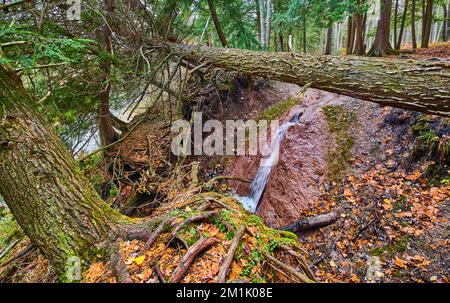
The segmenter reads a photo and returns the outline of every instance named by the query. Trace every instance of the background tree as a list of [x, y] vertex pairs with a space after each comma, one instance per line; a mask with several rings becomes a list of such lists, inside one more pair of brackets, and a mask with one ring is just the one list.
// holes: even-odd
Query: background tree
[[389, 55], [396, 54], [390, 43], [390, 26], [391, 22], [392, 0], [380, 0], [380, 16], [378, 21], [376, 33], [374, 42], [371, 48], [368, 52], [368, 56], [385, 56]]

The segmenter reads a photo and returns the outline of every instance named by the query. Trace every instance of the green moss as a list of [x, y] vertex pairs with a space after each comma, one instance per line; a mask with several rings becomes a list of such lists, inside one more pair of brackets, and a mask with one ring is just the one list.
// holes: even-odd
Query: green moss
[[349, 130], [356, 117], [354, 112], [350, 112], [341, 106], [325, 106], [323, 109], [325, 116], [326, 116], [330, 131], [335, 136], [336, 142], [335, 148], [329, 150], [328, 155], [328, 173], [327, 175], [330, 181], [340, 183], [345, 176], [347, 170], [351, 163], [352, 153], [352, 149], [354, 145], [354, 139], [351, 135]]
[[261, 113], [257, 119], [258, 120], [265, 120], [269, 121], [278, 119], [291, 108], [295, 105], [298, 104], [298, 100], [291, 98], [293, 99], [288, 99], [284, 101], [279, 102], [276, 104], [271, 106], [262, 113]]
[[380, 256], [384, 254], [386, 254], [390, 257], [394, 256], [397, 253], [404, 253], [407, 249], [408, 244], [410, 240], [410, 238], [406, 235], [396, 239], [390, 244], [377, 248], [373, 249], [371, 252], [372, 255]]

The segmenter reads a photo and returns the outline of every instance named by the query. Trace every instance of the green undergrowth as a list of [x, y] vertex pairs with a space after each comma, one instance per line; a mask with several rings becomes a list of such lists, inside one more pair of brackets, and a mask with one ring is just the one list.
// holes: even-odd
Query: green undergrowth
[[355, 120], [356, 116], [355, 112], [350, 112], [341, 106], [337, 105], [335, 106], [328, 106], [322, 107], [327, 120], [330, 132], [334, 135], [336, 142], [336, 146], [328, 151], [328, 176], [329, 180], [338, 183], [342, 181], [345, 176], [347, 170], [351, 163], [352, 151], [355, 142], [350, 132], [350, 128]]
[[23, 233], [18, 224], [9, 210], [5, 207], [0, 207], [0, 253], [4, 249], [10, 244], [14, 241], [22, 237]]
[[449, 166], [450, 156], [450, 142], [449, 138], [450, 126], [450, 119], [442, 118], [434, 118], [429, 115], [422, 115], [417, 121], [412, 128], [418, 140], [414, 151], [414, 155], [416, 158], [425, 157], [430, 163], [426, 172], [426, 176], [430, 185], [441, 184], [450, 184]]

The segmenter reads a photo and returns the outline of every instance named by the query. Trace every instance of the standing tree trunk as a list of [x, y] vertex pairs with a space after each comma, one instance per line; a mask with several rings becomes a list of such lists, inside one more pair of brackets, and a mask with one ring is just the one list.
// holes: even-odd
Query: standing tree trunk
[[272, 10], [272, 2], [271, 0], [267, 0], [266, 17], [266, 25], [265, 36], [266, 34], [265, 44], [266, 48], [269, 48], [270, 46], [271, 26]]
[[[361, 57], [353, 58], [337, 56], [318, 56], [282, 53], [258, 52], [234, 49], [226, 49], [202, 47], [191, 45], [183, 45], [170, 43], [165, 46], [169, 52], [173, 51], [174, 53], [198, 64], [205, 63], [211, 64], [211, 66], [233, 70], [254, 76], [268, 77], [274, 80], [303, 85], [311, 82], [311, 87], [350, 96], [384, 105], [430, 113], [450, 117], [450, 67], [443, 62], [419, 62], [400, 60], [386, 60]], [[165, 47], [157, 43], [156, 47]]]
[[[442, 32], [443, 42], [447, 42], [447, 27], [448, 27], [447, 23], [449, 23], [448, 18], [449, 18], [448, 14], [447, 5], [444, 4], [443, 7], [443, 19]], [[450, 11], [450, 7], [449, 5], [449, 9]]]
[[303, 44], [303, 51], [306, 55], [307, 51], [307, 22], [306, 15], [305, 13], [303, 20], [302, 34]]
[[394, 45], [394, 48], [397, 42], [397, 38], [398, 22], [398, 14], [399, 4], [399, 0], [396, 0], [395, 2], [394, 17], [393, 34], [393, 41], [392, 45]]
[[0, 192], [15, 218], [25, 233], [51, 263], [63, 279], [68, 278], [66, 270], [70, 270], [70, 266], [79, 259], [82, 265], [92, 257], [102, 242], [107, 241], [127, 226], [123, 217], [114, 211], [103, 201], [89, 184], [56, 134], [44, 121], [43, 117], [37, 112], [35, 103], [23, 87], [18, 77], [4, 66], [0, 64], [0, 106], [5, 110], [0, 115]]
[[357, 0], [357, 5], [358, 11], [354, 14], [355, 26], [355, 54], [360, 56], [364, 55], [365, 51], [364, 46], [364, 34], [365, 28], [363, 18], [363, 16], [359, 10], [361, 4], [361, 0]]
[[211, 14], [212, 19], [214, 24], [220, 40], [223, 47], [228, 47], [227, 41], [225, 37], [225, 35], [223, 31], [220, 23], [218, 17], [215, 6], [213, 2], [213, 0], [207, 0], [208, 4]]
[[[113, 127], [110, 111], [110, 97], [111, 85], [110, 81], [111, 65], [110, 58], [104, 58], [101, 63], [103, 88], [99, 95], [100, 104], [99, 113], [98, 124], [100, 140], [102, 146], [106, 146], [117, 140], [119, 136]], [[106, 14], [106, 20], [102, 28], [102, 35], [101, 39], [105, 53], [112, 55], [112, 36], [111, 27], [112, 15], [114, 7], [114, 0], [103, 0], [103, 4]]]
[[392, 0], [380, 0], [380, 18], [378, 21], [376, 34], [374, 43], [368, 53], [369, 56], [385, 56], [393, 54], [397, 54], [390, 44], [390, 38], [389, 40], [390, 32], [390, 21], [392, 5]]
[[398, 39], [396, 42], [395, 47], [396, 50], [400, 50], [404, 32], [405, 24], [407, 15], [408, 5], [409, 0], [405, 0], [405, 4], [401, 22], [399, 34]]
[[264, 16], [265, 16], [264, 12], [265, 0], [261, 0], [259, 1], [260, 17], [260, 32], [261, 34], [260, 39], [261, 47], [264, 48], [265, 48], [265, 43], [266, 39], [265, 28]]
[[417, 45], [416, 28], [415, 24], [416, 20], [415, 18], [416, 10], [416, 0], [412, 0], [411, 7], [411, 30], [412, 46], [413, 50], [417, 49]]
[[432, 22], [433, 1], [434, 0], [427, 0], [426, 3], [425, 13], [424, 20], [423, 25], [424, 23], [424, 27], [422, 31], [423, 34], [422, 39], [421, 47], [424, 48], [428, 48], [429, 46], [430, 37]]
[[332, 45], [333, 27], [333, 23], [331, 23], [327, 30], [326, 42], [326, 46], [324, 54], [327, 55], [331, 55], [332, 51]]
[[261, 37], [261, 26], [260, 28], [261, 20], [260, 6], [260, 2], [259, 0], [255, 0], [256, 14], [256, 25], [257, 29], [258, 37]]
[[347, 35], [346, 50], [346, 54], [348, 55], [352, 54], [352, 48], [351, 46], [354, 39], [354, 34], [352, 30], [353, 28], [353, 17], [351, 16], [348, 17], [347, 30]]
[[285, 51], [284, 50], [284, 40], [283, 35], [280, 31], [279, 36], [279, 47], [281, 52]]

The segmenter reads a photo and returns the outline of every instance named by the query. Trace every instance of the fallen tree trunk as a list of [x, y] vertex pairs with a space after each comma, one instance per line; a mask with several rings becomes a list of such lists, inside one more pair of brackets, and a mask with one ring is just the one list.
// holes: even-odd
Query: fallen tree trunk
[[325, 56], [284, 53], [259, 52], [235, 49], [215, 48], [170, 43], [163, 46], [178, 55], [191, 62], [208, 63], [212, 66], [233, 70], [251, 75], [266, 77], [276, 80], [301, 85], [311, 83], [311, 87], [345, 95], [387, 106], [423, 112], [450, 117], [450, 64], [445, 62], [430, 62], [407, 60], [399, 60], [342, 56]]
[[337, 220], [337, 216], [336, 213], [332, 212], [330, 213], [322, 214], [314, 217], [294, 222], [282, 228], [281, 229], [281, 230], [294, 232], [295, 233], [306, 231], [316, 228], [323, 227], [329, 225], [333, 223]]

